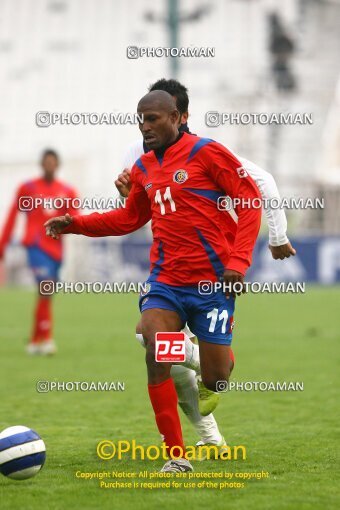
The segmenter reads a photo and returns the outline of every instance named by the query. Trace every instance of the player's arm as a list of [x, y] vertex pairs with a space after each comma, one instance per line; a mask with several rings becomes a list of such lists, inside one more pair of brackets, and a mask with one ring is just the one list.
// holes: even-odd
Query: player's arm
[[218, 187], [233, 199], [238, 198], [242, 203], [235, 208], [238, 217], [238, 221], [236, 234], [234, 243], [227, 267], [224, 274], [224, 280], [229, 283], [242, 282], [246, 271], [251, 263], [253, 250], [258, 234], [261, 222], [261, 209], [257, 208], [252, 205], [252, 200], [260, 198], [260, 193], [253, 179], [248, 175], [241, 177], [237, 171], [242, 165], [226, 148], [219, 144], [214, 143], [208, 145], [204, 155], [209, 157], [208, 168], [208, 172]]
[[287, 236], [287, 221], [284, 209], [271, 207], [271, 203], [274, 199], [276, 203], [280, 203], [280, 195], [274, 178], [272, 175], [250, 161], [240, 157], [239, 159], [255, 182], [265, 202], [265, 207], [264, 209], [267, 220], [269, 231], [269, 248], [271, 251], [274, 259], [284, 259], [296, 254], [295, 250], [292, 246]]
[[91, 237], [118, 236], [127, 234], [136, 231], [147, 223], [151, 218], [151, 209], [149, 200], [147, 194], [142, 186], [138, 183], [134, 183], [125, 207], [112, 211], [104, 213], [93, 213], [89, 215], [72, 216], [68, 215], [51, 219], [45, 223], [46, 234], [53, 238], [58, 239], [60, 234], [68, 234], [70, 233], [83, 235]]
[[14, 200], [11, 206], [3, 228], [2, 234], [0, 240], [0, 259], [3, 257], [6, 247], [10, 241], [15, 224], [16, 219], [19, 209], [19, 201], [21, 197], [25, 195], [24, 185], [19, 187]]

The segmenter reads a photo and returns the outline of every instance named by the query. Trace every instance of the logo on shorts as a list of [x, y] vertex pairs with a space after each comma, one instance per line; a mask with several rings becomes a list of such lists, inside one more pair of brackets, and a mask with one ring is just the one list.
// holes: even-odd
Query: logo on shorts
[[243, 178], [248, 176], [248, 174], [244, 167], [239, 167], [238, 169], [237, 167], [237, 172], [240, 178]]
[[141, 305], [142, 303], [142, 307], [149, 299], [149, 297], [145, 297], [142, 302]]
[[157, 332], [155, 336], [155, 360], [158, 362], [185, 362], [185, 332]]
[[145, 283], [143, 287], [144, 287], [140, 294], [142, 296], [144, 296], [150, 292], [151, 288], [151, 284], [149, 283]]
[[173, 176], [173, 181], [177, 183], [184, 183], [188, 178], [188, 174], [186, 170], [182, 169], [176, 171]]

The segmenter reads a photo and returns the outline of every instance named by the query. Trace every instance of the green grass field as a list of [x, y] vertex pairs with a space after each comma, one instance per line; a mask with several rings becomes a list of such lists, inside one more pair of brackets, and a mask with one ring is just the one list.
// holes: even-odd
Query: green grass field
[[[55, 358], [26, 357], [23, 345], [30, 329], [34, 293], [28, 291], [3, 289], [0, 293], [1, 322], [0, 341], [1, 404], [0, 429], [19, 424], [31, 427], [40, 433], [47, 445], [47, 460], [42, 472], [33, 479], [22, 482], [10, 480], [0, 475], [0, 509], [123, 509], [178, 508], [254, 510], [261, 509], [340, 509], [338, 452], [339, 436], [339, 420], [340, 288], [311, 288], [303, 295], [244, 295], [238, 302], [234, 340], [236, 364], [232, 379], [239, 381], [303, 381], [304, 392], [232, 392], [223, 394], [215, 415], [222, 431], [230, 445], [244, 444], [247, 449], [247, 461], [209, 461], [193, 463], [196, 471], [269, 471], [269, 479], [248, 481], [243, 489], [160, 489], [156, 490], [100, 489], [98, 480], [85, 481], [75, 477], [75, 472], [159, 470], [164, 461], [103, 461], [96, 456], [96, 444], [101, 440], [135, 439], [141, 445], [158, 444], [159, 438], [147, 394], [143, 351], [134, 338], [134, 327], [138, 317], [137, 299], [136, 295], [57, 295], [55, 302], [55, 336], [60, 351]], [[125, 381], [125, 392], [52, 392], [43, 394], [36, 391], [37, 380], [60, 381]], [[186, 418], [182, 416], [186, 444], [195, 444], [197, 438]]]

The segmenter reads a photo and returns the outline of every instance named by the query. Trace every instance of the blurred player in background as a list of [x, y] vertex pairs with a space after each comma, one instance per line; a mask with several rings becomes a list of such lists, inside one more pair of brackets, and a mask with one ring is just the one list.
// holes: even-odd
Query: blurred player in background
[[[3, 258], [5, 250], [11, 238], [18, 212], [24, 212], [26, 216], [25, 230], [22, 242], [26, 249], [29, 266], [33, 272], [38, 288], [38, 295], [34, 315], [34, 324], [32, 334], [26, 350], [30, 354], [43, 354], [47, 355], [56, 353], [56, 346], [52, 336], [52, 297], [41, 293], [40, 282], [45, 281], [54, 282], [58, 280], [59, 269], [62, 263], [62, 241], [53, 242], [50, 238], [46, 237], [43, 225], [51, 216], [57, 214], [52, 202], [43, 204], [40, 199], [58, 199], [65, 198], [72, 199], [76, 198], [76, 193], [71, 187], [56, 179], [56, 175], [59, 165], [59, 155], [53, 150], [48, 149], [43, 152], [41, 160], [42, 176], [24, 183], [18, 189], [4, 226], [0, 241], [0, 258]], [[68, 200], [65, 204], [59, 211], [69, 212], [76, 216], [77, 211], [72, 207], [67, 207], [72, 200]]]
[[[199, 375], [195, 377], [195, 372], [188, 368], [174, 364], [171, 369], [171, 374], [174, 380], [180, 405], [201, 438], [197, 445], [210, 444], [219, 446], [222, 450], [226, 443], [212, 413], [217, 404], [219, 396], [204, 387]], [[283, 259], [295, 254], [295, 250], [291, 245], [287, 236], [287, 221], [283, 209], [271, 209], [270, 207], [265, 210], [269, 231], [269, 248], [274, 259]], [[169, 93], [175, 100], [180, 115], [178, 131], [190, 133], [187, 121], [189, 116], [189, 100], [187, 88], [175, 79], [160, 79], [149, 87], [149, 91], [163, 90]], [[122, 196], [127, 197], [131, 188], [130, 171], [136, 161], [149, 150], [143, 139], [141, 137], [129, 146], [124, 158], [124, 170], [115, 182], [117, 188]], [[236, 156], [246, 170], [256, 183], [264, 200], [279, 199], [280, 196], [273, 176], [245, 158]], [[236, 226], [237, 217], [234, 211], [226, 211], [222, 213], [233, 230]], [[136, 339], [145, 347], [144, 339], [141, 333], [141, 323], [139, 322], [136, 329]], [[193, 340], [195, 336], [186, 325], [184, 332]], [[232, 371], [234, 364], [234, 356], [232, 352]]]

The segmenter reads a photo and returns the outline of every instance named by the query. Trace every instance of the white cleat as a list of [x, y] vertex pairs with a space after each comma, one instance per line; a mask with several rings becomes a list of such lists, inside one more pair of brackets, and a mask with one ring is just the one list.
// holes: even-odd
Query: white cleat
[[40, 355], [40, 343], [35, 343], [31, 342], [26, 345], [26, 350], [27, 354], [32, 355]]
[[50, 339], [51, 340], [44, 341], [40, 343], [40, 354], [48, 356], [48, 355], [52, 355], [56, 354], [57, 350], [54, 340]]
[[27, 354], [32, 355], [52, 355], [56, 354], [57, 350], [54, 340], [50, 339], [51, 340], [48, 340], [37, 343], [30, 342], [26, 347], [26, 350]]
[[220, 458], [222, 454], [228, 453], [228, 446], [223, 436], [219, 442], [205, 442], [201, 440], [196, 443], [196, 447], [199, 453], [198, 460], [202, 461], [207, 460], [210, 456], [209, 460], [215, 460], [215, 448], [212, 448], [208, 456], [208, 448], [202, 448], [203, 446], [210, 447], [217, 447], [217, 457]]
[[161, 470], [161, 472], [168, 472], [172, 473], [183, 472], [193, 471], [193, 468], [189, 461], [185, 459], [181, 458], [182, 459], [174, 459], [167, 461]]

